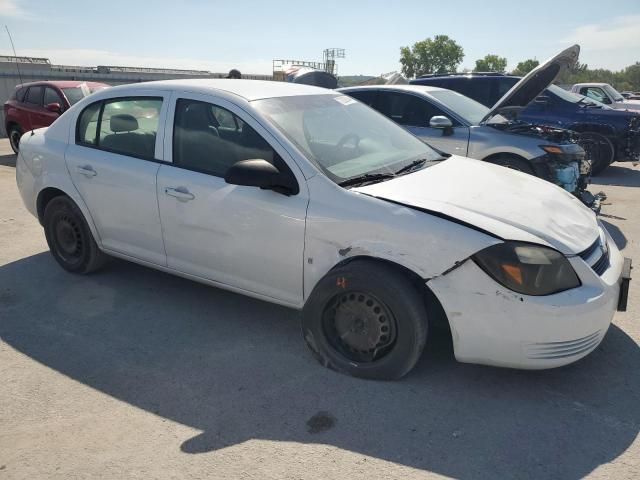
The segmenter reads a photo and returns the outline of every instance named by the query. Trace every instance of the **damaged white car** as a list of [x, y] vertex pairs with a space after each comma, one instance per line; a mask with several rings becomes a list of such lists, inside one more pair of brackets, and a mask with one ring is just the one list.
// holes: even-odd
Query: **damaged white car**
[[563, 189], [531, 176], [460, 156], [445, 158], [388, 119], [347, 96], [311, 86], [245, 80], [187, 80], [121, 86], [99, 92], [73, 106], [50, 127], [24, 134], [17, 163], [17, 182], [26, 207], [41, 221], [54, 259], [69, 272], [88, 273], [102, 266], [111, 255], [212, 285], [302, 310], [303, 337], [321, 364], [355, 376], [380, 379], [400, 378], [412, 369], [421, 354], [436, 312], [443, 313], [450, 326], [456, 358], [461, 361], [522, 368], [548, 368], [570, 363], [592, 352], [604, 337], [616, 308], [625, 308], [630, 267], [592, 211]]

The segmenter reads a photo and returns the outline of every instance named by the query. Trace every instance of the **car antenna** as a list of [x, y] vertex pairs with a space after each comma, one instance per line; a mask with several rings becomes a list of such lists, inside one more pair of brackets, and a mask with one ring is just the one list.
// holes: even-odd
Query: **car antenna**
[[23, 83], [17, 55], [16, 52], [13, 40], [7, 25], [5, 25], [5, 28], [8, 34], [9, 38], [13, 51], [17, 70], [21, 85]]

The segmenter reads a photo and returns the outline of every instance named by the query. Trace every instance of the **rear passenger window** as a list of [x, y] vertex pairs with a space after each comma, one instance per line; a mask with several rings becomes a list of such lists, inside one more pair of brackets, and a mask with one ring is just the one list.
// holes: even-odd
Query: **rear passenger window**
[[15, 97], [18, 102], [23, 102], [27, 90], [28, 89], [23, 87], [23, 88], [18, 89], [16, 93], [15, 92]]
[[77, 123], [76, 136], [76, 143], [93, 146], [97, 145], [97, 131], [99, 114], [102, 106], [102, 102], [96, 102], [85, 108], [80, 115]]
[[42, 105], [43, 93], [43, 87], [39, 86], [30, 87], [26, 96], [25, 101], [27, 103], [35, 105]]
[[155, 146], [162, 100], [161, 98], [141, 97], [109, 100], [104, 102], [103, 110], [99, 120], [98, 148], [125, 155], [147, 159], [153, 159], [155, 155]]
[[250, 159], [263, 159], [279, 167], [281, 162], [272, 148], [256, 131], [231, 112], [221, 107], [204, 102], [179, 98], [176, 107], [173, 140], [173, 161], [175, 165], [224, 178], [228, 169], [238, 161]]

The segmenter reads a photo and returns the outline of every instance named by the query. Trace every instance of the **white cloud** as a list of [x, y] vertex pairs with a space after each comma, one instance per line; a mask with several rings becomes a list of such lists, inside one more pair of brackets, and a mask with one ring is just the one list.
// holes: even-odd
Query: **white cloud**
[[640, 15], [628, 15], [623, 17], [618, 17], [604, 23], [583, 25], [575, 29], [561, 40], [562, 43], [578, 43], [581, 47], [581, 56], [580, 61], [594, 67], [619, 69], [640, 60]]
[[48, 58], [52, 64], [83, 66], [92, 66], [103, 65], [160, 68], [166, 68], [204, 70], [216, 73], [224, 73], [233, 68], [239, 69], [242, 73], [253, 74], [272, 74], [272, 64], [270, 60], [257, 59], [238, 62], [219, 62], [193, 58], [148, 57], [133, 55], [98, 49], [21, 49], [20, 55]]
[[0, 0], [0, 17], [25, 17], [26, 13], [21, 7], [18, 3], [18, 0]]

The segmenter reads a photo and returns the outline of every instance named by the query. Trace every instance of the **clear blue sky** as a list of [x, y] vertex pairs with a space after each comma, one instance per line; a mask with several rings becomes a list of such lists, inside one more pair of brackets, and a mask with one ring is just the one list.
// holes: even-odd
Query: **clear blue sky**
[[[347, 57], [338, 63], [340, 74], [378, 74], [399, 69], [399, 48], [437, 34], [447, 34], [464, 47], [465, 57], [461, 68], [474, 66], [475, 60], [490, 52], [505, 56], [512, 68], [518, 61], [533, 57], [543, 60], [571, 43], [582, 45], [581, 61], [595, 67], [618, 69], [640, 60], [640, 0], [580, 1], [469, 1], [465, 0], [429, 1], [328, 0], [316, 2], [282, 0], [260, 1], [181, 0], [177, 1], [122, 0], [0, 0], [0, 20], [10, 28], [19, 55], [46, 56], [55, 64], [143, 66], [204, 69], [220, 72], [235, 67], [246, 73], [270, 73], [272, 58], [290, 58], [320, 61], [324, 47], [345, 47]], [[5, 33], [0, 31], [0, 54], [11, 54], [10, 46]]]

